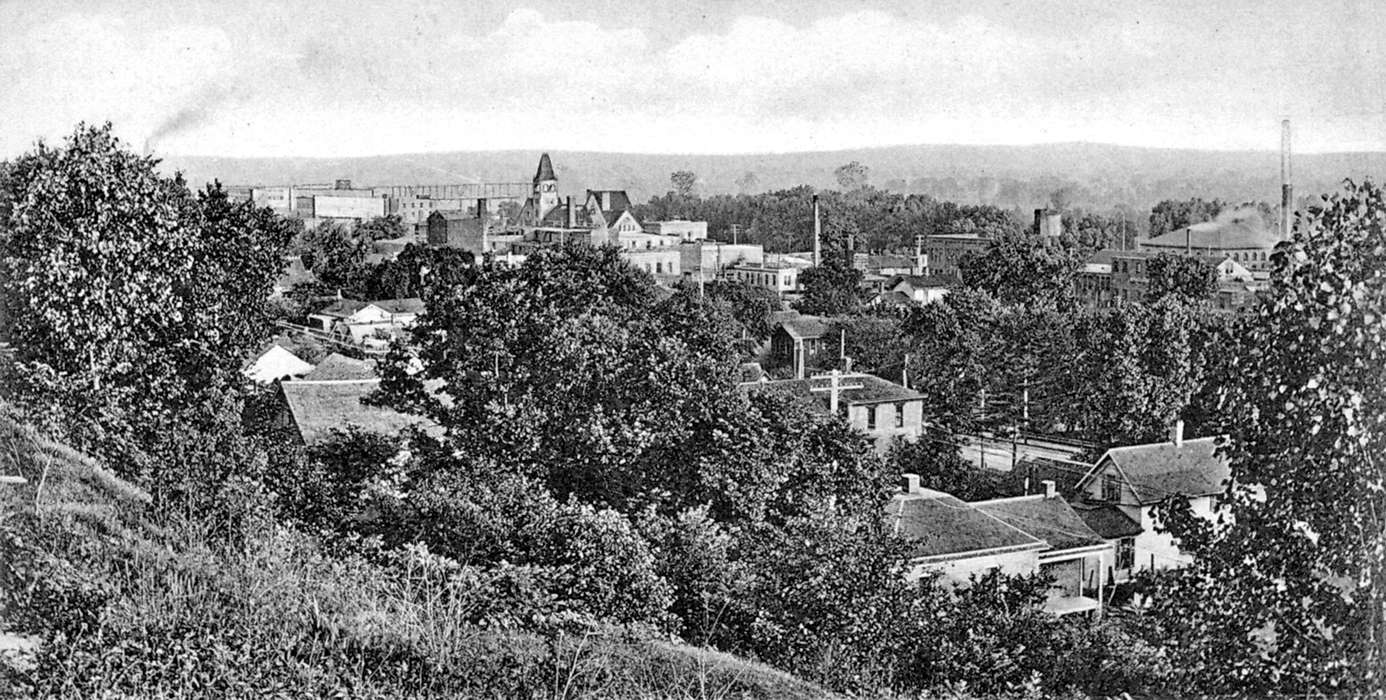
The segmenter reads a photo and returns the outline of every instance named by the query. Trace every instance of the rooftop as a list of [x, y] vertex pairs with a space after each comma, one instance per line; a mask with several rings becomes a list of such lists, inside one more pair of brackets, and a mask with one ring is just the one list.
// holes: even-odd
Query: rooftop
[[821, 317], [808, 315], [797, 315], [780, 320], [779, 325], [794, 339], [815, 339], [823, 337], [829, 331], [829, 323]]
[[1270, 249], [1280, 242], [1278, 234], [1267, 229], [1258, 215], [1239, 218], [1204, 222], [1169, 232], [1148, 240], [1137, 242], [1142, 248], [1189, 248], [1210, 250], [1249, 249]]
[[1080, 503], [1071, 504], [1073, 508], [1091, 530], [1106, 539], [1118, 539], [1138, 536], [1144, 532], [1143, 528], [1114, 504]]
[[534, 183], [538, 183], [542, 181], [556, 181], [557, 179], [548, 153], [542, 153], [540, 161], [534, 179]]
[[377, 300], [369, 303], [391, 314], [415, 314], [422, 313], [426, 308], [425, 303], [419, 298], [404, 298], [402, 299], [395, 299]]
[[[922, 400], [923, 395], [903, 386], [872, 375], [866, 374], [844, 378], [844, 383], [853, 385], [860, 384], [860, 388], [842, 389], [840, 394], [841, 400], [848, 405], [867, 404]], [[758, 389], [802, 397], [818, 402], [826, 409], [830, 400], [826, 391], [815, 392], [810, 389], [828, 386], [826, 378], [790, 379], [762, 382], [752, 386]]]
[[319, 363], [313, 370], [303, 377], [303, 381], [327, 381], [376, 379], [375, 363], [371, 361], [354, 359], [335, 352], [330, 354]]
[[1191, 497], [1220, 494], [1230, 476], [1230, 468], [1226, 460], [1216, 455], [1217, 437], [1184, 440], [1180, 445], [1170, 442], [1112, 448], [1108, 450], [1098, 464], [1110, 459], [1115, 464], [1124, 479], [1135, 493], [1138, 503], [1143, 505], [1159, 502], [1169, 495], [1179, 495]]
[[884, 507], [888, 523], [896, 534], [913, 541], [912, 555], [917, 558], [956, 556], [991, 550], [1039, 550], [1046, 547], [1046, 543], [992, 515], [959, 500], [949, 494], [922, 488], [918, 492], [898, 494]]
[[1063, 550], [1103, 544], [1104, 538], [1087, 525], [1080, 515], [1060, 496], [1031, 495], [1013, 498], [998, 499], [972, 503], [976, 508], [1048, 543], [1047, 550]]
[[385, 407], [368, 406], [362, 403], [362, 399], [376, 390], [380, 381], [374, 379], [357, 381], [298, 381], [281, 383], [281, 389], [290, 413], [304, 443], [311, 446], [330, 439], [335, 431], [345, 431], [353, 428], [385, 435], [395, 435], [412, 425], [426, 425], [428, 421], [422, 417], [406, 415]]

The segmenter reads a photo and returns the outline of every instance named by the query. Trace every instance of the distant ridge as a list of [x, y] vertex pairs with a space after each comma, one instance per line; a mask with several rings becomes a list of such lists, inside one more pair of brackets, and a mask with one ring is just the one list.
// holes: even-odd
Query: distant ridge
[[[961, 203], [984, 203], [1023, 208], [1043, 205], [1051, 193], [1067, 185], [1072, 204], [1103, 208], [1123, 203], [1142, 210], [1162, 199], [1198, 196], [1232, 201], [1279, 200], [1279, 155], [1273, 151], [1212, 151], [1146, 148], [1089, 143], [1058, 143], [1037, 145], [911, 145], [832, 151], [730, 155], [679, 155], [549, 150], [562, 194], [579, 193], [589, 188], [627, 189], [638, 203], [669, 190], [669, 174], [675, 170], [691, 170], [699, 176], [699, 193], [708, 195], [743, 191], [739, 181], [747, 172], [755, 174], [753, 193], [805, 184], [820, 188], [836, 187], [833, 170], [854, 159], [870, 168], [870, 183], [898, 191], [924, 193]], [[329, 183], [344, 177], [359, 185], [416, 184], [477, 181], [522, 183], [531, 179], [541, 152], [536, 149], [327, 158], [226, 158], [210, 156], [167, 156], [164, 168], [181, 170], [194, 186], [215, 179], [230, 185], [301, 183]], [[1386, 151], [1295, 155], [1296, 193], [1311, 195], [1336, 190], [1344, 178], [1386, 180]]]

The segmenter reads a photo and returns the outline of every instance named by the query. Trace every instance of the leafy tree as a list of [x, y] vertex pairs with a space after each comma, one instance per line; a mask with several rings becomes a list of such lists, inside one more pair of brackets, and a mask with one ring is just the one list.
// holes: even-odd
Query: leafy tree
[[1381, 416], [1386, 414], [1386, 378], [1380, 358], [1386, 301], [1386, 195], [1374, 183], [1348, 184], [1302, 217], [1290, 250], [1278, 255], [1270, 296], [1244, 322], [1222, 381], [1222, 407], [1228, 438], [1222, 450], [1230, 462], [1233, 482], [1226, 495], [1231, 517], [1211, 524], [1171, 505], [1166, 515], [1171, 530], [1197, 559], [1193, 565], [1157, 582], [1155, 639], [1166, 643], [1185, 686], [1209, 693], [1375, 695], [1386, 691], [1381, 673], [1386, 612], [1386, 495], [1379, 460], [1386, 448]]
[[744, 194], [753, 193], [760, 184], [759, 176], [754, 171], [747, 171], [737, 178], [735, 183], [739, 191]]
[[826, 337], [833, 339], [842, 338], [846, 356], [852, 359], [853, 370], [882, 375], [899, 375], [904, 365], [905, 356], [910, 350], [909, 344], [904, 336], [900, 319], [892, 316], [868, 316], [845, 316], [834, 320]]
[[1148, 261], [1149, 284], [1145, 301], [1153, 303], [1167, 296], [1175, 296], [1189, 302], [1209, 301], [1218, 291], [1218, 277], [1216, 268], [1204, 258], [1167, 253], [1161, 253]]
[[863, 274], [860, 270], [845, 264], [834, 257], [825, 260], [822, 265], [804, 270], [799, 276], [799, 282], [803, 290], [803, 295], [796, 307], [802, 314], [833, 315], [848, 313], [857, 309], [861, 303], [860, 285]]
[[783, 304], [778, 294], [767, 288], [742, 282], [726, 280], [716, 280], [704, 284], [703, 293], [709, 297], [726, 302], [733, 317], [750, 338], [763, 342], [768, 339], [773, 330], [772, 316], [783, 309]]
[[304, 244], [308, 252], [303, 255], [304, 262], [315, 275], [320, 284], [329, 289], [341, 290], [352, 295], [362, 296], [366, 293], [365, 285], [369, 271], [366, 257], [370, 250], [370, 240], [361, 237], [340, 223], [325, 221], [304, 233]]
[[423, 297], [428, 287], [435, 284], [445, 288], [450, 287], [463, 277], [465, 267], [473, 263], [471, 254], [455, 248], [432, 248], [410, 243], [393, 259], [383, 261], [371, 270], [366, 287], [365, 295], [371, 299], [390, 299]]
[[845, 191], [855, 190], [864, 187], [867, 183], [869, 175], [869, 168], [857, 161], [854, 160], [835, 169], [834, 174], [835, 179], [841, 188]]
[[977, 289], [984, 289], [1003, 303], [1047, 305], [1063, 308], [1073, 305], [1073, 279], [1081, 264], [1080, 257], [1052, 241], [1030, 238], [1002, 238], [992, 242], [983, 254], [965, 253], [958, 264], [964, 284]]
[[61, 148], [42, 144], [15, 162], [5, 183], [10, 205], [0, 226], [0, 269], [8, 329], [17, 359], [5, 381], [5, 391], [81, 447], [106, 457], [125, 475], [150, 478], [135, 456], [142, 449], [164, 444], [183, 419], [206, 425], [198, 407], [236, 381], [240, 362], [271, 333], [268, 298], [292, 230], [270, 212], [231, 202], [217, 185], [194, 197], [179, 179], [159, 176], [154, 159], [133, 154], [112, 135], [110, 126], [80, 126]]
[[372, 218], [357, 225], [354, 232], [357, 237], [365, 241], [372, 241], [405, 237], [410, 234], [401, 217], [395, 214], [390, 214], [385, 216]]
[[693, 196], [697, 183], [697, 176], [694, 172], [686, 170], [679, 170], [670, 174], [670, 181], [674, 188], [674, 193], [680, 197], [687, 198]]
[[1002, 489], [1002, 472], [980, 469], [963, 460], [957, 447], [946, 439], [931, 439], [926, 437], [916, 441], [895, 441], [886, 459], [897, 473], [912, 473], [920, 476], [920, 486], [947, 493], [965, 501], [983, 500], [997, 497]]
[[1188, 200], [1163, 200], [1153, 207], [1150, 214], [1148, 236], [1154, 238], [1168, 232], [1184, 228], [1190, 225], [1212, 220], [1226, 207], [1227, 203], [1217, 199], [1206, 201], [1200, 198], [1193, 198]]

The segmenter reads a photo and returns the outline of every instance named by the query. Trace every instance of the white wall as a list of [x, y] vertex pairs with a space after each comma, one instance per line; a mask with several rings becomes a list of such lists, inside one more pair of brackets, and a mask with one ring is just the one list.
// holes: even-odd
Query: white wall
[[911, 584], [932, 571], [941, 571], [946, 581], [963, 584], [967, 583], [972, 573], [981, 576], [993, 569], [998, 569], [1005, 575], [1025, 575], [1035, 573], [1039, 569], [1038, 550], [1021, 550], [1023, 551], [993, 554], [933, 563], [914, 564], [905, 577]]

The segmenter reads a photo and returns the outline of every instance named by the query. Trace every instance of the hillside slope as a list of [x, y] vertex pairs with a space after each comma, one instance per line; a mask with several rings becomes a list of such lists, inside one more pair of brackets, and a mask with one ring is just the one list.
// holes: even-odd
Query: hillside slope
[[150, 497], [86, 457], [0, 414], [0, 473], [21, 474], [30, 482], [9, 494], [0, 522], [0, 554], [4, 618], [12, 632], [40, 638], [38, 654], [0, 659], [0, 695], [7, 697], [322, 697], [474, 697], [478, 696], [603, 697], [736, 697], [781, 698], [831, 697], [826, 691], [776, 670], [721, 653], [670, 642], [630, 630], [490, 627], [466, 622], [474, 581], [431, 568], [426, 555], [404, 558], [400, 569], [353, 558], [325, 556], [307, 536], [272, 527], [241, 547], [221, 547], [199, 526], [155, 528], [145, 517]]
[[[1238, 201], [1279, 199], [1279, 153], [1272, 151], [1209, 151], [1142, 148], [1090, 143], [1064, 143], [1021, 146], [913, 145], [826, 152], [720, 155], [686, 155], [550, 151], [563, 193], [579, 193], [588, 188], [624, 188], [639, 202], [671, 189], [668, 175], [675, 170], [691, 170], [699, 176], [699, 192], [709, 194], [764, 191], [806, 184], [820, 188], [836, 187], [833, 169], [855, 159], [870, 168], [870, 183], [900, 191], [925, 193], [961, 203], [985, 203], [1008, 207], [1042, 206], [1052, 192], [1066, 185], [1074, 186], [1073, 203], [1090, 206], [1128, 205], [1143, 210], [1161, 199], [1194, 196]], [[341, 177], [366, 185], [477, 182], [527, 182], [534, 176], [538, 151], [479, 151], [344, 158], [224, 158], [205, 156], [169, 156], [163, 165], [170, 170], [181, 170], [194, 185], [217, 178], [227, 184], [330, 183]], [[1297, 191], [1302, 194], [1334, 191], [1343, 178], [1386, 177], [1386, 152], [1296, 154], [1294, 163]], [[756, 178], [748, 188], [739, 182], [749, 172]]]

